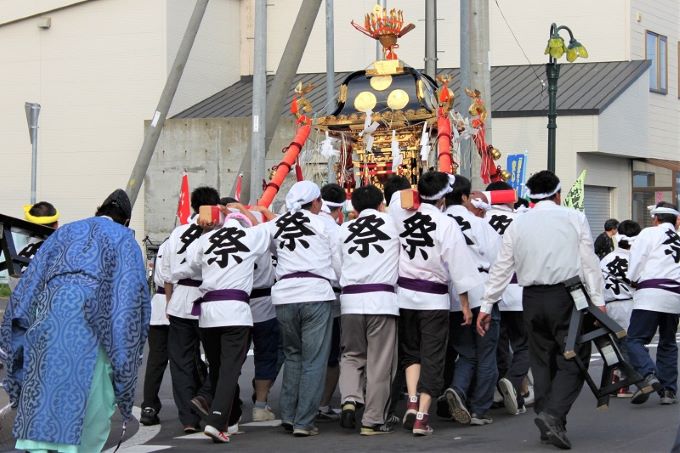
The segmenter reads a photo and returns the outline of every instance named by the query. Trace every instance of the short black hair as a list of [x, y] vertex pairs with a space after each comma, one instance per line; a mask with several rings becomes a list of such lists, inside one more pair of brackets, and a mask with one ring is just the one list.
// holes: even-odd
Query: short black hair
[[[530, 192], [534, 194], [549, 193], [555, 190], [555, 189], [560, 182], [559, 178], [552, 172], [548, 170], [543, 170], [536, 173], [527, 180], [526, 185]], [[535, 203], [545, 200], [552, 200], [556, 198], [557, 194], [561, 192], [560, 190], [550, 197], [539, 199], [530, 198], [531, 201]]]
[[321, 198], [322, 197], [319, 197], [303, 205], [301, 205], [301, 209], [308, 210], [308, 211], [311, 210], [312, 206], [314, 202], [315, 201]]
[[383, 194], [380, 189], [373, 185], [367, 185], [355, 189], [352, 194], [351, 200], [353, 208], [359, 213], [366, 209], [378, 209], [383, 200]]
[[198, 213], [200, 206], [210, 206], [219, 204], [220, 198], [217, 190], [211, 187], [207, 186], [202, 186], [193, 190], [191, 194], [191, 205], [194, 212]]
[[527, 208], [529, 207], [529, 203], [526, 199], [522, 198], [518, 198], [517, 202], [514, 204], [514, 208], [515, 210], [523, 206], [523, 207]]
[[[418, 193], [426, 197], [433, 197], [447, 187], [449, 180], [447, 173], [436, 171], [429, 171], [422, 174], [418, 182]], [[421, 203], [435, 204], [438, 200], [426, 200], [421, 198]]]
[[[322, 200], [331, 202], [336, 203], [344, 203], [346, 200], [346, 194], [343, 188], [339, 185], [335, 183], [330, 183], [325, 185], [320, 189], [321, 195]], [[332, 211], [335, 209], [342, 209], [342, 206], [334, 207], [327, 206]]]
[[462, 197], [464, 195], [469, 197], [471, 192], [471, 181], [467, 178], [461, 175], [456, 175], [454, 184], [452, 185], [453, 191], [445, 196], [446, 206], [457, 205], [462, 205], [463, 201]]
[[604, 226], [604, 230], [607, 231], [616, 230], [619, 224], [618, 220], [613, 218], [605, 221]]
[[[659, 223], [670, 223], [675, 225], [677, 221], [677, 216], [673, 214], [655, 214], [656, 217]], [[663, 207], [673, 209], [678, 209], [674, 205], [668, 202], [662, 201], [657, 203], [656, 207]]]
[[399, 175], [394, 174], [389, 176], [383, 186], [383, 189], [386, 203], [388, 206], [394, 193], [403, 190], [408, 189], [412, 186], [409, 181], [406, 177]]
[[[495, 181], [486, 186], [486, 191], [503, 190], [513, 190], [513, 188], [510, 184], [505, 181], [499, 180], [500, 181]], [[455, 177], [458, 178], [458, 176]]]
[[114, 204], [105, 204], [105, 205], [98, 207], [95, 216], [106, 216], [111, 218], [115, 222], [119, 224], [127, 226], [130, 219], [123, 209], [118, 206]]
[[224, 197], [220, 199], [219, 204], [225, 206], [228, 204], [234, 203], [238, 203], [238, 200], [232, 197]]
[[[49, 217], [54, 216], [58, 213], [56, 209], [51, 203], [44, 201], [40, 201], [32, 206], [28, 213], [32, 216], [39, 217]], [[55, 221], [54, 223], [44, 225], [52, 227], [56, 225], [58, 221]]]
[[[630, 220], [624, 220], [618, 224], [617, 230], [619, 234], [624, 235], [628, 237], [634, 237], [638, 235], [641, 231], [641, 227], [637, 222]], [[630, 249], [630, 243], [626, 240], [621, 240], [618, 242], [618, 246], [624, 249]]]

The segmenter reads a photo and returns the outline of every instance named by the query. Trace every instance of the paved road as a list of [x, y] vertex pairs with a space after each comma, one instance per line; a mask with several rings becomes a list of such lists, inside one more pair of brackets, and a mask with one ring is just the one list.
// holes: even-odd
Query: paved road
[[[142, 453], [156, 451], [179, 452], [204, 452], [233, 448], [243, 452], [284, 451], [294, 452], [401, 451], [426, 451], [435, 452], [456, 450], [486, 452], [496, 451], [515, 452], [541, 452], [558, 451], [553, 447], [540, 444], [532, 413], [510, 417], [501, 409], [493, 411], [494, 423], [483, 427], [463, 426], [433, 417], [434, 436], [426, 438], [415, 438], [408, 432], [400, 430], [392, 434], [367, 438], [341, 429], [337, 423], [319, 423], [321, 435], [311, 438], [295, 438], [278, 427], [250, 425], [250, 382], [252, 378], [252, 358], [248, 357], [241, 378], [242, 398], [245, 403], [241, 435], [233, 436], [229, 446], [215, 445], [203, 435], [183, 435], [172, 398], [168, 370], [165, 377], [160, 397], [164, 406], [160, 414], [161, 426], [145, 427], [135, 422], [129, 424], [120, 453]], [[585, 452], [668, 452], [673, 443], [680, 418], [678, 411], [680, 406], [660, 406], [655, 395], [643, 406], [632, 406], [627, 399], [612, 399], [608, 411], [598, 411], [595, 407], [595, 398], [585, 388], [569, 417], [569, 435], [575, 450]], [[0, 417], [0, 451], [13, 451], [7, 424], [11, 422], [11, 417]], [[121, 434], [120, 420], [116, 415], [107, 448], [112, 452]], [[601, 361], [595, 357], [590, 372], [599, 377]], [[277, 400], [280, 387], [278, 382], [274, 390], [273, 407], [278, 414]], [[0, 409], [6, 405], [6, 396], [0, 391]], [[141, 403], [141, 369], [137, 404]]]

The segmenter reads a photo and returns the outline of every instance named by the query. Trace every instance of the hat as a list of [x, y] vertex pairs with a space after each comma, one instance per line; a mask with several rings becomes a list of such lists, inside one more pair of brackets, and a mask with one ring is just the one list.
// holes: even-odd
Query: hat
[[132, 212], [132, 208], [130, 200], [127, 194], [123, 189], [117, 189], [109, 195], [104, 201], [100, 207], [110, 206], [114, 206], [120, 209], [124, 215], [126, 219], [130, 219]]
[[299, 181], [292, 186], [285, 198], [286, 208], [291, 211], [296, 211], [300, 210], [302, 206], [307, 204], [319, 198], [321, 195], [318, 185], [310, 181]]

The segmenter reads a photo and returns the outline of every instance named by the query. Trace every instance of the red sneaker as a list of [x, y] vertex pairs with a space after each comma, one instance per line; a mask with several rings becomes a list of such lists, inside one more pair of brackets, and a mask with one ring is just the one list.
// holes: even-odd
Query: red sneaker
[[629, 386], [627, 386], [619, 389], [617, 393], [617, 397], [620, 398], [632, 398], [633, 394], [630, 390]]
[[429, 414], [418, 412], [416, 417], [412, 431], [415, 436], [427, 436], [433, 434], [433, 429], [428, 425], [429, 419]]
[[410, 396], [406, 407], [406, 411], [403, 420], [402, 424], [405, 429], [409, 430], [413, 429], [414, 423], [416, 419], [416, 414], [418, 413], [419, 405], [419, 400], [417, 396]]

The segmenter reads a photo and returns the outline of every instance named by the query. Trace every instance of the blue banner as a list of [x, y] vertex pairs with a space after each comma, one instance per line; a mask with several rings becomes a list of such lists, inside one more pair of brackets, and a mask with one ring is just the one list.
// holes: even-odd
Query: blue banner
[[513, 154], [507, 156], [507, 164], [506, 169], [512, 175], [508, 182], [515, 190], [520, 198], [524, 197], [524, 185], [526, 178], [527, 154]]

